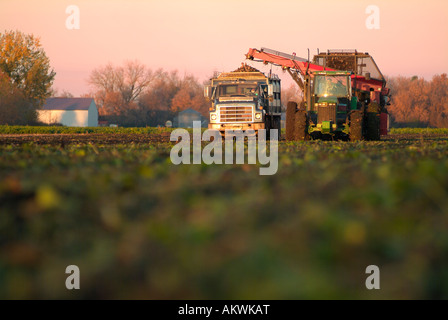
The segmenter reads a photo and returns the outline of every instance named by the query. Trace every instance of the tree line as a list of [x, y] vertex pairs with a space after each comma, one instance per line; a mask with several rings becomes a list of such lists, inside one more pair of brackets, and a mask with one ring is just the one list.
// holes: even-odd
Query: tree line
[[[191, 108], [206, 116], [208, 112], [208, 104], [203, 95], [203, 85], [192, 75], [180, 76], [177, 71], [168, 72], [161, 69], [154, 71], [137, 61], [128, 61], [122, 66], [115, 66], [111, 64], [97, 68], [91, 72], [88, 82], [93, 91], [82, 95], [82, 97], [93, 97], [98, 107], [100, 117], [110, 122], [125, 126], [155, 126], [163, 124], [168, 120], [173, 120], [174, 116], [180, 111]], [[39, 124], [37, 111], [44, 105], [46, 99], [52, 96], [67, 97], [74, 97], [70, 92], [64, 91], [60, 95], [52, 87], [56, 73], [50, 66], [50, 62], [41, 45], [38, 37], [25, 34], [19, 31], [6, 31], [0, 34], [0, 124], [19, 125], [34, 125]]]
[[180, 76], [177, 71], [168, 72], [161, 69], [153, 71], [137, 61], [126, 61], [123, 66], [114, 66], [110, 64], [93, 70], [88, 81], [92, 89], [90, 96], [94, 97], [99, 110], [100, 118], [124, 126], [151, 126], [164, 125], [168, 120], [172, 120], [177, 113], [190, 108], [199, 112], [207, 118], [209, 103], [203, 95], [203, 85], [193, 75]]
[[439, 128], [448, 127], [448, 78], [446, 73], [440, 75], [436, 75], [429, 81], [416, 76], [412, 77], [394, 77], [387, 80], [391, 89], [391, 105], [387, 108], [392, 120], [392, 126], [397, 127], [435, 127]]
[[[119, 67], [109, 64], [94, 69], [87, 80], [92, 91], [81, 96], [94, 98], [98, 107], [100, 119], [123, 126], [153, 126], [164, 125], [167, 120], [173, 120], [178, 112], [190, 108], [199, 112], [207, 118], [210, 104], [203, 96], [204, 83], [200, 83], [193, 75], [180, 76], [177, 71], [152, 70], [138, 61], [128, 61]], [[70, 93], [65, 91], [59, 96], [52, 86], [56, 74], [50, 66], [50, 62], [37, 37], [17, 31], [7, 31], [0, 34], [0, 124], [38, 124], [37, 110], [42, 107], [48, 97], [53, 96], [74, 97]], [[392, 77], [388, 79], [388, 85], [391, 89], [392, 99], [388, 109], [393, 127], [448, 127], [448, 79], [446, 73], [432, 77], [430, 81], [417, 77]], [[297, 86], [293, 85], [282, 89], [282, 99], [284, 106], [290, 99], [300, 103], [301, 93]]]

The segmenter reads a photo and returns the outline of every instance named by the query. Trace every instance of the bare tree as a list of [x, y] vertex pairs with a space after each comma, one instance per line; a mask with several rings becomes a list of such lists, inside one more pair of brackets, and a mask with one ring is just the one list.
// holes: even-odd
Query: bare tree
[[63, 90], [61, 94], [58, 95], [58, 97], [65, 98], [74, 98], [74, 95], [68, 91], [67, 90]]
[[204, 97], [203, 92], [203, 87], [197, 80], [194, 76], [190, 75], [186, 75], [180, 83], [180, 87], [178, 92], [174, 95], [171, 101], [171, 111], [176, 112], [181, 111], [190, 108], [200, 112], [204, 116], [208, 116], [209, 104]]
[[282, 88], [282, 92], [281, 93], [283, 105], [282, 107], [282, 111], [286, 111], [286, 104], [290, 101], [294, 101], [299, 104], [302, 100], [302, 93], [298, 86], [296, 84], [292, 84], [287, 88]]
[[161, 72], [160, 69], [155, 73], [148, 69], [143, 65], [135, 61], [127, 61], [125, 66], [122, 70], [123, 76], [122, 75], [123, 82], [120, 82], [120, 92], [122, 93], [124, 101], [128, 103], [135, 101], [140, 95]]
[[142, 93], [160, 73], [160, 71], [154, 72], [142, 64], [137, 61], [128, 61], [121, 67], [115, 67], [110, 63], [103, 67], [93, 70], [88, 81], [95, 91], [95, 97], [99, 106], [103, 114], [122, 114], [129, 110], [134, 108], [139, 97]]
[[421, 126], [444, 127], [448, 126], [448, 78], [446, 74], [441, 75], [435, 75], [431, 81], [425, 80], [416, 76], [410, 78], [406, 77], [396, 77], [388, 79], [392, 94], [391, 105], [387, 107], [395, 126]]

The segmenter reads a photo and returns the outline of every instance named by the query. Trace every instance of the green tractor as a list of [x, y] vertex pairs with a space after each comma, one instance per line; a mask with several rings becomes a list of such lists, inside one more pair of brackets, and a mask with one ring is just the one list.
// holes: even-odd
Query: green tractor
[[294, 102], [288, 102], [286, 113], [286, 140], [327, 139], [341, 139], [354, 141], [361, 140], [380, 140], [381, 135], [387, 135], [389, 119], [386, 107], [389, 103], [389, 90], [386, 86], [386, 81], [371, 55], [353, 50], [333, 50], [315, 55], [312, 63], [307, 59], [265, 48], [257, 49], [251, 48], [246, 55], [247, 59], [279, 66], [290, 74], [303, 93], [303, 101], [299, 106]]
[[305, 82], [305, 101], [301, 103], [299, 107], [293, 102], [288, 102], [286, 118], [288, 122], [286, 126], [286, 135], [293, 137], [294, 140], [321, 139], [334, 140], [332, 139], [359, 140], [363, 139], [363, 115], [362, 104], [358, 100], [356, 96], [352, 95], [351, 76], [351, 72], [345, 71], [316, 71]]

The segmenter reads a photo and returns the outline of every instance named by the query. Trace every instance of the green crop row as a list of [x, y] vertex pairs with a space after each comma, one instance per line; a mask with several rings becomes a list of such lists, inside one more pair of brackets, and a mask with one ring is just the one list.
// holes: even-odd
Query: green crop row
[[[0, 125], [0, 134], [84, 134], [93, 133], [106, 134], [110, 133], [125, 134], [145, 134], [152, 133], [171, 132], [173, 128], [137, 127], [130, 128], [124, 127], [76, 127], [54, 126], [16, 126]], [[448, 128], [392, 128], [389, 134], [448, 134]], [[285, 134], [285, 129], [282, 129], [282, 134]]]
[[391, 134], [448, 134], [448, 128], [391, 128], [390, 133]]

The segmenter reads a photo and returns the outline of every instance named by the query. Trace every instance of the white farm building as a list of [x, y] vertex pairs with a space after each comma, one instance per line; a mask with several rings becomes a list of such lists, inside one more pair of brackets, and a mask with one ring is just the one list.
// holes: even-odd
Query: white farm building
[[48, 124], [54, 124], [58, 123], [65, 126], [78, 127], [94, 127], [98, 126], [98, 110], [93, 98], [48, 98], [41, 110], [38, 110], [38, 115], [39, 121]]

